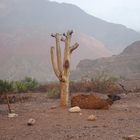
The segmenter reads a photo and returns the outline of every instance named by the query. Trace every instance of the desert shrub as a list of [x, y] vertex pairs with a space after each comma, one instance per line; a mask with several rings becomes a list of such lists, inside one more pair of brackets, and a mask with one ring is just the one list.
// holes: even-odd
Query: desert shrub
[[97, 92], [106, 93], [114, 93], [119, 91], [120, 89], [116, 83], [118, 79], [114, 77], [110, 77], [102, 75], [104, 76], [102, 77], [98, 76], [100, 77], [95, 77], [95, 78], [91, 80], [92, 84], [92, 90]]
[[15, 92], [20, 92], [18, 93], [25, 92], [32, 91], [36, 89], [39, 85], [37, 81], [36, 80], [29, 77], [26, 77], [24, 80], [18, 81], [15, 82], [14, 85]]
[[70, 90], [71, 94], [73, 92], [88, 92], [92, 91], [92, 83], [89, 81], [80, 81], [76, 82], [72, 81], [70, 83]]
[[0, 94], [8, 93], [13, 91], [14, 90], [13, 87], [13, 82], [11, 82], [4, 80], [0, 80]]
[[12, 81], [0, 80], [0, 94], [5, 93], [12, 92], [16, 93], [32, 91], [36, 89], [39, 85], [37, 81], [34, 79], [28, 77], [23, 80], [17, 81]]
[[46, 91], [49, 98], [59, 98], [60, 96], [60, 88], [59, 83], [50, 83], [46, 84]]
[[37, 80], [33, 79], [29, 77], [26, 77], [25, 79], [20, 82], [24, 83], [28, 91], [31, 91], [35, 89], [39, 86], [39, 82], [38, 84]]
[[47, 89], [48, 91], [47, 86], [46, 84], [40, 84], [35, 90], [35, 92], [46, 93], [47, 93]]
[[27, 87], [25, 83], [21, 81], [16, 81], [15, 84], [14, 88], [15, 86], [15, 92], [22, 93], [23, 92], [27, 92], [28, 91]]
[[107, 76], [106, 74], [102, 73], [100, 74], [99, 74], [93, 78], [91, 78], [91, 80], [86, 81], [70, 82], [70, 92], [93, 92], [108, 93], [118, 93], [122, 92], [121, 88], [119, 87], [117, 83], [118, 79], [119, 78]]
[[50, 89], [47, 93], [47, 96], [50, 98], [60, 98], [60, 89], [56, 88], [52, 88], [54, 89]]

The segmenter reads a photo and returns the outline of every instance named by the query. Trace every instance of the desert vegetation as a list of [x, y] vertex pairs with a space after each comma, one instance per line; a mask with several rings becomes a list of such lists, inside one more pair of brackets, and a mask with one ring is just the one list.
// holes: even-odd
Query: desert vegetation
[[[28, 91], [30, 93], [46, 93], [47, 97], [51, 99], [57, 99], [61, 97], [61, 87], [59, 83], [57, 82], [55, 82], [44, 84], [39, 83], [38, 81], [29, 77], [27, 77], [22, 80], [18, 81], [12, 81], [0, 80], [0, 103], [7, 103], [9, 110], [10, 113], [10, 103], [14, 103], [20, 101], [28, 99], [28, 96], [22, 96], [20, 97], [15, 95], [21, 93], [27, 93], [24, 95], [28, 95]], [[115, 94], [122, 93], [123, 91], [117, 83], [117, 79], [116, 78], [104, 76], [103, 75], [101, 76], [97, 76], [96, 78], [86, 81], [70, 81], [70, 88], [69, 86], [70, 94], [69, 96], [75, 95], [73, 94], [77, 93], [84, 93], [82, 94], [96, 92], [106, 94]]]
[[[5, 94], [10, 95], [10, 94], [29, 93], [45, 93], [51, 98], [60, 98], [60, 86], [59, 82], [40, 83], [37, 80], [30, 77], [25, 77], [23, 80], [15, 81], [0, 80], [0, 96], [4, 95]], [[122, 80], [115, 77], [110, 77], [106, 75], [98, 75], [94, 78], [89, 79], [91, 80], [70, 81], [69, 90], [71, 95], [74, 93], [88, 93], [95, 92], [105, 94], [118, 94], [125, 93], [127, 89], [122, 89], [124, 88], [123, 84], [120, 84], [120, 80]], [[133, 90], [133, 88], [128, 89], [128, 92], [139, 92], [140, 90], [140, 88], [136, 86]], [[127, 81], [126, 82], [127, 84]]]
[[0, 95], [7, 93], [23, 93], [27, 92], [31, 91], [29, 92], [33, 91], [38, 88], [39, 84], [40, 83], [36, 82], [38, 81], [29, 77], [25, 77], [25, 79], [17, 81], [16, 81], [0, 80]]
[[[38, 82], [37, 80], [33, 79], [30, 77], [25, 77], [23, 80], [15, 81], [0, 80], [0, 95], [9, 94], [15, 94], [32, 92], [33, 93], [45, 93], [51, 98], [59, 98], [60, 96], [60, 84], [57, 82], [43, 83], [43, 84]], [[86, 80], [74, 81], [70, 81], [70, 85], [69, 90], [70, 90], [70, 94], [75, 93], [86, 93], [95, 92], [105, 94], [119, 94], [125, 92], [123, 88], [120, 86], [119, 81], [121, 79], [118, 79], [114, 77], [105, 76], [101, 75], [103, 76], [98, 76], [94, 78], [90, 78], [92, 79], [87, 81]], [[139, 92], [139, 87], [136, 87], [133, 92]], [[131, 90], [128, 91], [131, 92]]]
[[[25, 79], [18, 81], [14, 81], [0, 80], [0, 103], [7, 103], [8, 107], [8, 109], [9, 113], [13, 112], [11, 110], [10, 103], [13, 103], [20, 100], [22, 99], [17, 100], [16, 96], [14, 95], [9, 97], [9, 94], [18, 93], [29, 92], [30, 90], [30, 92], [34, 90], [38, 87], [38, 82], [36, 80], [29, 77], [26, 77]], [[24, 98], [27, 99], [27, 97]]]

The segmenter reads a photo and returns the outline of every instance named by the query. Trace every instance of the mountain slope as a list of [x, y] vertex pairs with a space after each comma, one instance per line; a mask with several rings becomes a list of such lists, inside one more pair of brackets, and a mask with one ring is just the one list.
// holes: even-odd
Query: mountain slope
[[1, 19], [0, 26], [1, 30], [13, 30], [23, 28], [34, 28], [34, 30], [37, 28], [41, 27], [48, 30], [49, 31], [64, 31], [68, 29], [73, 29], [78, 31], [89, 35], [94, 37], [102, 42], [112, 51], [116, 53], [120, 52], [124, 47], [133, 42], [140, 39], [140, 34], [130, 29], [129, 29], [122, 25], [114, 24], [105, 21], [89, 15], [79, 8], [73, 5], [69, 4], [64, 4], [66, 3], [59, 4], [55, 2], [51, 2], [46, 0], [9, 0], [11, 1], [6, 0], [2, 0], [0, 3], [1, 6], [0, 11], [0, 21]]
[[[0, 79], [5, 79], [16, 80], [21, 79], [27, 76], [33, 77], [37, 79], [37, 80], [41, 82], [50, 81], [55, 79], [55, 76], [52, 69], [50, 58], [50, 46], [55, 45], [55, 40], [42, 31], [42, 33], [39, 29], [39, 32], [30, 31], [30, 34], [26, 35], [27, 34], [23, 33], [27, 31], [21, 31], [14, 35], [9, 37], [9, 38], [2, 46], [4, 47], [0, 47]], [[93, 59], [98, 58], [102, 56], [110, 56], [111, 54], [104, 46], [103, 44], [93, 38], [83, 34], [79, 33], [74, 33], [73, 38], [73, 44], [76, 40], [80, 45], [80, 47], [75, 51], [74, 52], [72, 56], [72, 68], [76, 68], [75, 67], [80, 60], [86, 58]], [[17, 40], [14, 40], [15, 36], [17, 36]], [[50, 38], [51, 39], [46, 39], [46, 38]], [[63, 46], [62, 44], [62, 48], [64, 48]], [[4, 37], [3, 40], [5, 40]]]
[[98, 74], [104, 72], [109, 75], [111, 76], [124, 77], [122, 78], [133, 79], [140, 79], [140, 41], [136, 41], [138, 42], [135, 42], [130, 45], [119, 55], [114, 56], [106, 58], [101, 58], [94, 60], [84, 60], [80, 61], [80, 62], [77, 66], [76, 72], [75, 70], [72, 75], [72, 79], [77, 80], [77, 79], [81, 79], [81, 77], [86, 76], [90, 77], [90, 78], [94, 77], [93, 78]]

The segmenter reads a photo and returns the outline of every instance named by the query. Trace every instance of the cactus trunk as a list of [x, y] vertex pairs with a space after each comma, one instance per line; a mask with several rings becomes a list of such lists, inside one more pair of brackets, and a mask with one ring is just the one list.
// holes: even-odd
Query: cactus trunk
[[[62, 61], [61, 55], [60, 42], [60, 36], [62, 36], [58, 33], [50, 35], [53, 37], [55, 37], [56, 41], [56, 49], [53, 47], [51, 47], [51, 58], [54, 71], [55, 75], [56, 75], [60, 82], [60, 93], [61, 91], [60, 96], [61, 97], [60, 104], [62, 106], [68, 106], [69, 100], [69, 85], [70, 69], [70, 61], [71, 55], [73, 51], [74, 50], [80, 45], [77, 43], [74, 44], [76, 45], [70, 46], [71, 40], [71, 38], [73, 31], [69, 31], [65, 34], [64, 32], [63, 36], [66, 38], [61, 38], [61, 42], [62, 40], [65, 44], [64, 55], [63, 64]], [[55, 60], [55, 49], [56, 51], [56, 59], [58, 60]]]
[[60, 103], [61, 106], [68, 106], [69, 102], [69, 81], [67, 80], [64, 82], [60, 82], [60, 93], [61, 91], [60, 98], [61, 98]]

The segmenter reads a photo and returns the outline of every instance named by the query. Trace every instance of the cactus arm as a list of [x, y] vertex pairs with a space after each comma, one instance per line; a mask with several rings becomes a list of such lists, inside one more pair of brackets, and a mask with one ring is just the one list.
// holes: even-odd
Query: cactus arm
[[58, 70], [57, 65], [55, 61], [55, 48], [53, 47], [51, 47], [51, 58], [53, 69], [55, 74], [58, 78], [59, 80], [60, 76], [60, 72]]
[[70, 53], [70, 47], [71, 39], [73, 32], [74, 31], [70, 30], [66, 33], [63, 33], [64, 38], [65, 36], [65, 40], [63, 39], [61, 40], [65, 42], [65, 45], [64, 56], [67, 56], [63, 58], [65, 59], [66, 61], [67, 57], [69, 57]]
[[70, 48], [70, 53], [71, 53], [76, 49], [77, 49], [79, 45], [80, 44], [76, 43], [71, 47]]
[[56, 33], [56, 49], [57, 61], [58, 69], [61, 74], [63, 70], [62, 64], [61, 55], [60, 42], [59, 38], [60, 34]]

